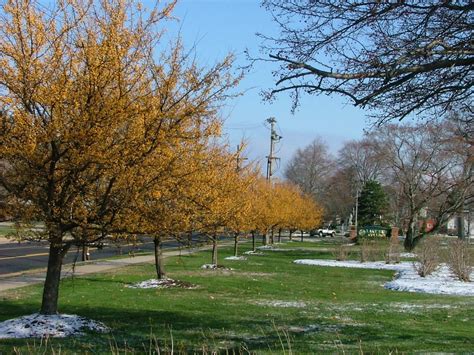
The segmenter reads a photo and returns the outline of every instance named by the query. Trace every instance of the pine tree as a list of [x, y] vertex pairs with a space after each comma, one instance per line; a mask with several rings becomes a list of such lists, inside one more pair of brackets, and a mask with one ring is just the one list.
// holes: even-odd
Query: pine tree
[[388, 202], [387, 197], [381, 185], [376, 181], [370, 180], [367, 181], [362, 190], [359, 200], [358, 213], [359, 225], [363, 226], [366, 225], [376, 225], [381, 224], [382, 218], [388, 207]]

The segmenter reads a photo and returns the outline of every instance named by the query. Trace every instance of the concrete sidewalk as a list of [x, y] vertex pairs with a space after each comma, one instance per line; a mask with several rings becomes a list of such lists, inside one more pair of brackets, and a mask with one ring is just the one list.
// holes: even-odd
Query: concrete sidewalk
[[[73, 273], [73, 265], [69, 264], [63, 265], [61, 279], [71, 277], [74, 272], [74, 276], [81, 276], [89, 274], [98, 273], [135, 264], [148, 263], [154, 263], [154, 254], [148, 255], [126, 257], [118, 259], [110, 259], [76, 263]], [[38, 270], [2, 275], [0, 277], [0, 293], [7, 290], [45, 282], [46, 268], [43, 270]], [[188, 255], [199, 251], [208, 249], [210, 247], [199, 248], [164, 251], [162, 256], [165, 258], [180, 255]]]

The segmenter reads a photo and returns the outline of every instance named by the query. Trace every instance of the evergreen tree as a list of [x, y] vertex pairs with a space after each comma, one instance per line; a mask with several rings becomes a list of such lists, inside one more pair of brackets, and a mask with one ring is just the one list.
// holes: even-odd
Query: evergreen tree
[[388, 207], [388, 199], [381, 185], [376, 181], [370, 180], [365, 183], [359, 198], [358, 215], [359, 225], [363, 226], [366, 225], [377, 225], [381, 224], [382, 218]]

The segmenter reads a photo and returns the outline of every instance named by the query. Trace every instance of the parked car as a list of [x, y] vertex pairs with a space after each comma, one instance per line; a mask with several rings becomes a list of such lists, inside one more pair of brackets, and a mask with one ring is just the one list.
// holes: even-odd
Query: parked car
[[336, 233], [335, 229], [328, 227], [327, 228], [323, 228], [312, 230], [310, 233], [311, 236], [318, 236], [323, 237], [328, 236], [335, 237]]

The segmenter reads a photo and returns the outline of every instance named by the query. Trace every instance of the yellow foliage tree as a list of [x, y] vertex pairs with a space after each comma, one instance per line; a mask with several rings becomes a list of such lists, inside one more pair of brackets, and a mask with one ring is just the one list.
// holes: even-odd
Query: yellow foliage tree
[[[146, 187], [168, 172], [167, 166], [183, 141], [198, 139], [202, 132], [219, 130], [214, 123], [220, 104], [227, 96], [228, 89], [238, 82], [230, 73], [233, 58], [229, 57], [207, 70], [199, 67], [183, 50], [179, 42], [170, 51], [162, 53], [155, 62], [154, 49], [161, 37], [160, 22], [168, 17], [175, 3], [157, 7], [148, 14], [133, 0], [90, 2], [74, 1], [58, 2], [55, 8], [46, 10], [33, 2], [25, 0], [9, 0], [2, 7], [0, 27], [0, 103], [1, 110], [0, 157], [4, 167], [0, 176], [0, 183], [7, 191], [10, 205], [24, 222], [34, 219], [44, 221], [46, 231], [42, 237], [50, 242], [48, 266], [40, 313], [53, 314], [57, 312], [59, 282], [63, 257], [71, 246], [79, 241], [65, 238], [66, 234], [98, 238], [110, 233], [128, 232], [133, 226], [124, 227], [127, 217], [125, 207], [141, 198]], [[97, 233], [73, 233], [79, 229]]]

